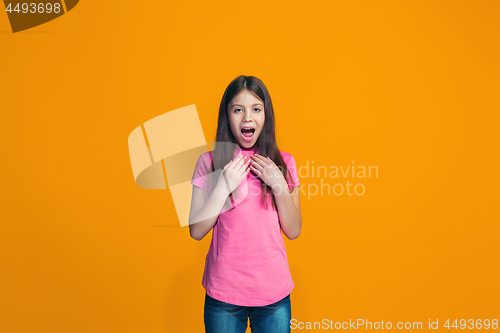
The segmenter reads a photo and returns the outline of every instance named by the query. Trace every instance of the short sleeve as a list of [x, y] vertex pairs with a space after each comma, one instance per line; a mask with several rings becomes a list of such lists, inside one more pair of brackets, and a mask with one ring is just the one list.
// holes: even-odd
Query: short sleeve
[[286, 164], [293, 182], [293, 185], [289, 178], [287, 181], [290, 190], [300, 185], [296, 163], [294, 158], [291, 154], [285, 162]]
[[209, 153], [203, 153], [198, 159], [193, 175], [191, 182], [194, 185], [206, 191], [211, 192], [213, 186], [210, 180], [213, 179], [209, 176], [211, 173], [211, 158]]

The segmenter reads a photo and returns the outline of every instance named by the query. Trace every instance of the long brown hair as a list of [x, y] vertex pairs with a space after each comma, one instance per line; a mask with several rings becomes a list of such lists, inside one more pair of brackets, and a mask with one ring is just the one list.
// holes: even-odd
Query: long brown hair
[[[289, 184], [293, 184], [293, 180], [287, 167], [283, 160], [277, 145], [275, 133], [275, 122], [274, 111], [270, 95], [264, 83], [259, 79], [253, 76], [240, 75], [231, 82], [227, 87], [225, 91], [220, 104], [216, 137], [216, 146], [213, 152], [213, 160], [212, 164], [213, 170], [223, 169], [226, 164], [234, 158], [234, 145], [223, 144], [217, 147], [217, 143], [223, 143], [228, 142], [238, 144], [231, 130], [230, 126], [227, 106], [235, 95], [246, 89], [260, 99], [264, 104], [265, 118], [263, 128], [259, 137], [253, 147], [254, 151], [265, 157], [269, 157], [278, 167]], [[261, 185], [261, 200], [267, 209], [271, 197], [272, 208], [276, 211], [276, 205], [273, 192], [268, 185], [259, 178]]]

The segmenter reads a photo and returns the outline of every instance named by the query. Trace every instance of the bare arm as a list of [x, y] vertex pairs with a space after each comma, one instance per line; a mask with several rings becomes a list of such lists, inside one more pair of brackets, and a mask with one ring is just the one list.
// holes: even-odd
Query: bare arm
[[288, 186], [285, 181], [283, 190], [273, 190], [277, 207], [281, 228], [286, 236], [291, 240], [295, 239], [299, 236], [301, 232], [302, 220], [300, 203], [299, 192], [299, 187], [294, 187], [290, 194]]
[[226, 165], [220, 175], [214, 190], [210, 193], [196, 186], [193, 186], [192, 200], [189, 221], [189, 228], [191, 237], [197, 240], [203, 239], [214, 226], [221, 211], [227, 201], [229, 194], [235, 190], [247, 176], [249, 171], [248, 167], [250, 159], [246, 160], [242, 155]]
[[193, 189], [191, 207], [191, 211], [189, 221], [189, 229], [191, 237], [197, 240], [200, 240], [204, 238], [214, 226], [220, 213], [226, 202], [229, 194], [228, 194], [227, 190], [222, 189], [218, 186], [210, 193], [198, 187], [193, 185]]
[[251, 157], [253, 161], [250, 167], [264, 182], [272, 188], [275, 197], [281, 228], [286, 236], [291, 240], [295, 239], [300, 235], [302, 223], [301, 209], [299, 195], [299, 188], [296, 186], [290, 194], [288, 185], [280, 170], [273, 161], [258, 154]]

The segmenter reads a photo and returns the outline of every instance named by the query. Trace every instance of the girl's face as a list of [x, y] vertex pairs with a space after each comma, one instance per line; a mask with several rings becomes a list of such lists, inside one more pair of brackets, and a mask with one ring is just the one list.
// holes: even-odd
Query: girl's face
[[243, 89], [239, 94], [235, 95], [228, 105], [228, 113], [231, 130], [239, 145], [245, 148], [251, 148], [257, 140], [262, 130], [265, 120], [264, 103], [258, 98], [247, 90]]

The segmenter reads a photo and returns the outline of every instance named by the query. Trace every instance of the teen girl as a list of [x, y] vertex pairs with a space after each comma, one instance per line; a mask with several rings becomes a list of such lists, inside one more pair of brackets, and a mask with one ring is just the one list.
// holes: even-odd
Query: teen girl
[[290, 293], [294, 286], [290, 273], [281, 230], [291, 241], [300, 235], [302, 221], [298, 187], [299, 182], [294, 158], [290, 154], [280, 151], [276, 143], [274, 113], [270, 96], [264, 84], [256, 77], [242, 75], [233, 80], [225, 90], [219, 109], [215, 151], [202, 154], [198, 160], [192, 181], [193, 189], [189, 228], [191, 237], [200, 241], [213, 229], [211, 244], [207, 255], [202, 284], [206, 291], [204, 311], [205, 330], [209, 333], [245, 333], [249, 319], [252, 332], [289, 333], [291, 316]]

